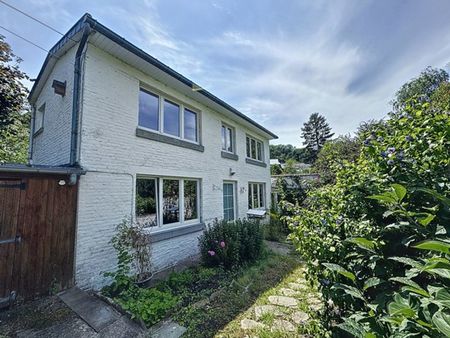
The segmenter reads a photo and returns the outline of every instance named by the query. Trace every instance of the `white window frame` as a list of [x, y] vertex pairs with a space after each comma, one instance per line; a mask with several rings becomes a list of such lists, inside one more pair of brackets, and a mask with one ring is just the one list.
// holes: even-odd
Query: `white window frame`
[[[45, 114], [46, 103], [44, 103], [35, 111], [34, 122], [34, 127], [33, 125], [34, 130], [34, 134], [40, 133], [44, 128], [44, 124]], [[40, 123], [39, 127], [37, 124], [37, 115], [40, 114], [41, 116]]]
[[222, 193], [223, 209], [223, 216], [225, 216], [225, 207], [223, 199], [224, 198], [223, 193], [223, 186], [226, 184], [231, 184], [233, 188], [233, 219], [228, 221], [233, 221], [237, 219], [237, 204], [238, 206], [237, 199], [237, 185], [236, 181], [230, 181], [224, 180], [226, 181], [223, 181], [222, 189]]
[[[236, 154], [236, 137], [235, 128], [227, 124], [222, 122], [221, 127], [221, 135], [220, 133], [221, 139], [221, 149], [224, 153], [225, 152], [232, 154]], [[231, 142], [232, 151], [230, 151], [227, 149], [226, 149], [228, 134], [228, 130], [230, 130], [232, 139]], [[222, 143], [222, 130], [225, 129], [225, 144]]]
[[[264, 163], [265, 154], [264, 147], [264, 143], [260, 140], [254, 137], [247, 134], [246, 137], [246, 158], [256, 161]], [[255, 143], [255, 157], [256, 158], [252, 157], [252, 141], [256, 142]], [[261, 159], [258, 159], [258, 144], [260, 144], [261, 150]], [[250, 142], [248, 142], [250, 149], [247, 149], [247, 140]]]
[[[157, 191], [157, 198], [156, 200], [157, 204], [156, 208], [157, 218], [157, 225], [152, 227], [147, 227], [148, 230], [155, 231], [162, 229], [187, 225], [197, 224], [201, 222], [201, 182], [199, 178], [181, 177], [155, 176], [143, 175], [137, 175], [136, 177], [135, 188], [137, 185], [137, 180], [141, 179], [148, 180], [155, 180]], [[163, 190], [164, 180], [175, 180], [179, 181], [179, 192], [178, 196], [179, 206], [179, 222], [176, 222], [167, 224], [163, 224]], [[197, 218], [195, 219], [184, 221], [184, 181], [195, 181], [197, 184]], [[136, 189], [133, 203], [136, 203], [137, 190]], [[134, 208], [134, 216], [137, 221], [136, 206]]]
[[[139, 93], [141, 90], [157, 97], [159, 102], [158, 109], [158, 115], [159, 121], [158, 130], [156, 130], [139, 125], [139, 107], [137, 112], [138, 116], [138, 128], [144, 130], [154, 133], [161, 134], [172, 138], [177, 139], [195, 144], [201, 144], [200, 132], [201, 124], [201, 112], [197, 109], [178, 100], [172, 97], [163, 94], [158, 91], [153, 89], [149, 89], [146, 87], [141, 85], [139, 88]], [[177, 136], [164, 132], [164, 101], [168, 100], [170, 102], [179, 106], [179, 120], [180, 134], [181, 135]], [[196, 114], [196, 124], [197, 128], [196, 133], [196, 141], [191, 140], [184, 137], [184, 116], [185, 108], [192, 112]], [[139, 101], [139, 95], [138, 98]]]
[[[248, 205], [252, 207], [248, 209], [266, 209], [266, 184], [263, 182], [249, 182], [248, 185], [248, 193], [249, 191], [248, 197], [250, 200], [248, 201]], [[256, 185], [258, 200], [258, 206], [253, 205], [253, 194], [255, 187]], [[262, 190], [262, 202], [261, 199], [261, 188]]]

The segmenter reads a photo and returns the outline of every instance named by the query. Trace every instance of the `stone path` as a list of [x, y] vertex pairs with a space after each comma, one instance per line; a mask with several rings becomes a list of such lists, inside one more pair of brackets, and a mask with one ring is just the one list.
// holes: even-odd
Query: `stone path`
[[307, 283], [304, 277], [304, 270], [300, 267], [274, 288], [266, 292], [241, 318], [240, 327], [243, 337], [273, 336], [280, 337], [308, 337], [308, 325], [314, 315], [324, 307], [319, 293]]

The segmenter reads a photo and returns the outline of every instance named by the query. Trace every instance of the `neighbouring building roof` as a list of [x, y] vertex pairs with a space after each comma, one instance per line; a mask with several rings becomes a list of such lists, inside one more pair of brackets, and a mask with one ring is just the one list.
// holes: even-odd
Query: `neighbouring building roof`
[[298, 189], [299, 187], [298, 181], [302, 182], [303, 181], [317, 181], [321, 178], [319, 174], [285, 174], [283, 175], [275, 175], [271, 176], [271, 184], [272, 190], [276, 190], [277, 186], [277, 183], [278, 179], [283, 179], [286, 184], [287, 189]]
[[275, 134], [270, 131], [236, 109], [184, 76], [145, 52], [93, 18], [90, 14], [86, 13], [55, 45], [49, 52], [30, 93], [29, 98], [30, 102], [34, 103], [51, 71], [56, 63], [58, 58], [79, 42], [85, 26], [89, 25], [93, 32], [89, 38], [89, 42], [145, 72], [149, 73], [158, 80], [171, 86], [182, 93], [196, 100], [233, 119], [233, 118], [257, 131], [270, 139], [274, 139], [278, 138]]
[[65, 166], [57, 166], [35, 165], [31, 166], [23, 164], [0, 164], [0, 173], [4, 172], [5, 173], [29, 173], [52, 174], [63, 174], [61, 175], [77, 174], [78, 175], [85, 174], [85, 170], [81, 168]]

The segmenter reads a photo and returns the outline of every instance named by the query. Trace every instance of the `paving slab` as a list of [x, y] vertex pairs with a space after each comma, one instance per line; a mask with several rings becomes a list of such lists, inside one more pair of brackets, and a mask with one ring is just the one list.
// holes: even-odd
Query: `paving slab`
[[171, 320], [166, 320], [159, 324], [149, 330], [149, 337], [156, 338], [178, 338], [183, 335], [186, 330], [186, 328]]
[[274, 305], [261, 305], [259, 306], [255, 306], [254, 310], [256, 319], [259, 319], [264, 315], [268, 313], [271, 313], [276, 316], [282, 315], [282, 314], [278, 307]]
[[249, 319], [244, 319], [242, 320], [241, 321], [241, 328], [245, 330], [250, 330], [254, 329], [263, 328], [265, 327], [265, 325], [256, 321]]
[[298, 305], [298, 300], [294, 298], [290, 297], [282, 296], [269, 296], [268, 298], [269, 302], [275, 305], [277, 305], [285, 307], [297, 307]]
[[76, 287], [71, 288], [71, 289], [61, 292], [58, 296], [66, 305], [78, 315], [91, 327], [97, 332], [99, 332], [106, 327], [114, 322], [122, 316], [114, 309], [114, 308], [92, 295]]
[[281, 319], [278, 319], [274, 320], [271, 330], [272, 332], [275, 331], [283, 331], [292, 332], [296, 331], [296, 327], [290, 322], [286, 320]]

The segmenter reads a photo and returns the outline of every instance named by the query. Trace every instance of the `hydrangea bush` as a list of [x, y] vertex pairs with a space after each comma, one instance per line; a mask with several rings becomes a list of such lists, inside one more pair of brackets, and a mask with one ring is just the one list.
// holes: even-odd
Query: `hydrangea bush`
[[356, 162], [346, 164], [337, 172], [336, 183], [310, 192], [305, 205], [291, 211], [295, 214], [288, 219], [292, 230], [291, 238], [308, 265], [308, 278], [321, 281], [323, 295], [328, 299], [329, 306], [324, 319], [329, 323], [340, 322], [339, 328], [357, 337], [406, 336], [423, 336], [436, 337], [450, 335], [450, 242], [449, 238], [450, 224], [449, 200], [450, 194], [450, 114], [430, 103], [411, 99], [400, 112], [391, 113], [385, 124], [378, 125], [365, 136], [360, 156]]

